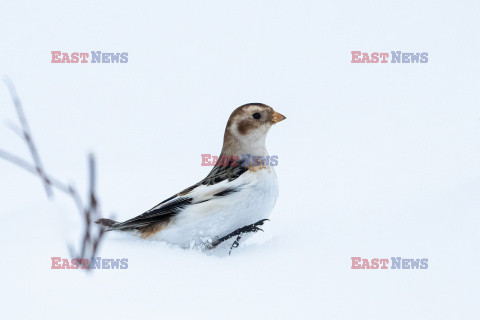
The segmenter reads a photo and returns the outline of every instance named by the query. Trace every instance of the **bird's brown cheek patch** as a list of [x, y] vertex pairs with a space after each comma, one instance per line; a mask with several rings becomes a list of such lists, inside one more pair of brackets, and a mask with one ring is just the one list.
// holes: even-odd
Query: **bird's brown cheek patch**
[[241, 121], [238, 126], [238, 131], [241, 133], [239, 134], [245, 135], [249, 133], [249, 132], [255, 128], [255, 126], [252, 122], [244, 120], [245, 121]]

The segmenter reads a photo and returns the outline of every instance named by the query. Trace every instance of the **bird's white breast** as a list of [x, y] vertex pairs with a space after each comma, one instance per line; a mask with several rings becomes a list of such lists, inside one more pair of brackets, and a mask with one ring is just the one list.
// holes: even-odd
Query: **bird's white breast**
[[224, 236], [240, 228], [254, 223], [269, 216], [274, 206], [278, 196], [278, 182], [273, 166], [264, 168], [256, 168], [249, 170], [233, 181], [224, 181], [212, 186], [201, 186], [192, 191], [191, 195], [194, 199], [209, 193], [213, 193], [220, 188], [231, 187], [237, 187], [241, 189], [225, 196], [215, 197], [208, 201], [190, 206], [176, 216], [169, 227], [158, 233], [155, 238], [159, 240], [185, 247], [194, 247]]

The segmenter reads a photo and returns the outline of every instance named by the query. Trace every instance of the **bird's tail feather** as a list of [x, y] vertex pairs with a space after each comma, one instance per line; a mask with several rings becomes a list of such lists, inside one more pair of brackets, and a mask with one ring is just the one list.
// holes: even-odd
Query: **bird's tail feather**
[[116, 225], [119, 223], [111, 219], [110, 219], [103, 218], [98, 220], [94, 223], [104, 226], [106, 231], [108, 231], [115, 230]]

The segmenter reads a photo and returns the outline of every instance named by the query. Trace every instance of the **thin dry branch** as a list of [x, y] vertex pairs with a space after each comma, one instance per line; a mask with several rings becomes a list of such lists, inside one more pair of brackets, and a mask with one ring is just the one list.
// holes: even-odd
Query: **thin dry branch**
[[13, 84], [8, 78], [4, 77], [3, 81], [5, 82], [12, 98], [18, 117], [20, 123], [20, 127], [10, 122], [7, 125], [22, 138], [27, 145], [31, 155], [34, 164], [8, 152], [0, 149], [0, 157], [7, 161], [16, 165], [40, 178], [43, 184], [48, 197], [52, 198], [54, 188], [70, 196], [75, 203], [84, 222], [84, 234], [82, 240], [79, 254], [78, 255], [70, 244], [68, 247], [72, 258], [85, 259], [95, 256], [104, 233], [103, 228], [99, 227], [91, 222], [101, 218], [101, 213], [98, 204], [98, 198], [96, 195], [96, 168], [94, 156], [90, 154], [88, 160], [88, 173], [89, 180], [88, 201], [88, 205], [84, 205], [82, 199], [74, 186], [64, 183], [50, 175], [45, 171], [35, 144], [32, 137], [31, 132], [20, 101]]
[[47, 182], [44, 169], [35, 145], [32, 138], [30, 129], [28, 123], [24, 114], [21, 102], [16, 92], [14, 85], [8, 77], [4, 77], [3, 80], [7, 87], [9, 91], [15, 107], [21, 127], [22, 127], [23, 138], [25, 141], [30, 151], [33, 160], [35, 164], [35, 168], [43, 183], [48, 197], [50, 198], [53, 194], [52, 188]]

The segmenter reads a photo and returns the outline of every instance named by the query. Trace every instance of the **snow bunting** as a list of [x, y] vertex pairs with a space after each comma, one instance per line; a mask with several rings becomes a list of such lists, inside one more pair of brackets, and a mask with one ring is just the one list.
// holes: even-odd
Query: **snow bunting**
[[223, 145], [219, 160], [209, 174], [203, 180], [165, 200], [144, 213], [124, 222], [118, 222], [108, 219], [101, 219], [96, 222], [105, 226], [107, 231], [115, 230], [132, 232], [141, 237], [155, 239], [186, 248], [198, 247], [204, 249], [211, 249], [225, 242], [230, 248], [237, 247], [241, 241], [245, 240], [246, 235], [257, 231], [270, 214], [278, 196], [278, 183], [274, 168], [266, 160], [268, 156], [265, 144], [266, 136], [272, 125], [287, 118], [266, 105], [259, 103], [252, 103], [238, 107], [230, 116], [225, 129]]

